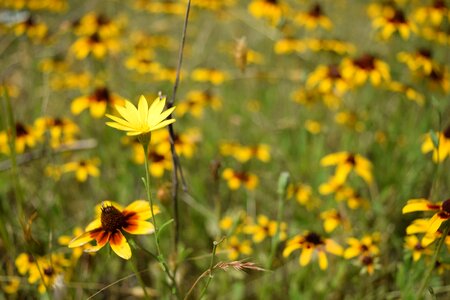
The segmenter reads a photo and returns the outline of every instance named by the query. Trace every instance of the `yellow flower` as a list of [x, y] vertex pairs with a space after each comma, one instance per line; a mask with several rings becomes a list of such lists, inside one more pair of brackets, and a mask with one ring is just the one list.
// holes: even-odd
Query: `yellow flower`
[[417, 32], [417, 28], [415, 24], [407, 20], [403, 12], [397, 8], [390, 6], [385, 6], [381, 11], [381, 15], [375, 17], [372, 23], [373, 27], [380, 30], [381, 36], [384, 40], [388, 40], [394, 32], [399, 32], [400, 36], [405, 40], [409, 38], [411, 32]]
[[319, 235], [313, 232], [308, 232], [303, 235], [298, 235], [287, 241], [285, 249], [283, 251], [283, 256], [286, 257], [290, 255], [294, 251], [298, 249], [302, 249], [299, 261], [300, 266], [306, 266], [310, 262], [315, 252], [318, 255], [319, 267], [323, 270], [327, 269], [328, 265], [328, 260], [326, 254], [326, 252], [339, 256], [342, 255], [343, 250], [341, 246], [332, 240], [323, 238]]
[[228, 74], [222, 71], [214, 69], [200, 68], [196, 68], [198, 69], [193, 70], [191, 74], [191, 76], [192, 80], [200, 82], [210, 82], [214, 85], [219, 85], [223, 83], [228, 77]]
[[341, 213], [340, 213], [335, 209], [332, 209], [324, 211], [320, 214], [320, 217], [323, 221], [323, 226], [326, 233], [329, 233], [335, 230], [339, 225], [343, 225], [344, 229], [348, 229], [349, 228], [349, 224], [348, 220], [343, 217]]
[[49, 257], [39, 257], [37, 258], [35, 266], [29, 270], [29, 275], [28, 282], [32, 284], [35, 283], [39, 283], [38, 290], [41, 294], [45, 293], [48, 286], [50, 288], [54, 286], [58, 280], [64, 278], [64, 269], [71, 265], [70, 261], [64, 258], [63, 254], [59, 253], [54, 253]]
[[388, 82], [390, 79], [390, 73], [388, 64], [373, 56], [369, 54], [365, 54], [360, 57], [356, 59], [344, 59], [341, 64], [342, 72], [343, 77], [353, 84], [357, 86], [362, 85], [370, 79], [371, 84], [375, 86], [379, 86], [383, 82]]
[[100, 175], [100, 171], [97, 166], [98, 166], [100, 162], [98, 158], [94, 158], [94, 159], [87, 160], [83, 160], [71, 162], [64, 164], [61, 169], [62, 172], [65, 173], [75, 172], [76, 179], [80, 182], [84, 182], [87, 180], [88, 176], [98, 177]]
[[439, 163], [444, 161], [450, 154], [450, 125], [442, 132], [436, 132], [435, 134], [438, 140], [436, 146], [431, 136], [431, 134], [427, 134], [421, 148], [422, 153], [434, 152], [432, 158], [435, 163]]
[[344, 252], [344, 259], [350, 259], [357, 256], [366, 255], [378, 255], [380, 251], [377, 245], [376, 245], [379, 241], [379, 235], [380, 234], [376, 233], [371, 235], [365, 235], [361, 240], [354, 238], [347, 238], [347, 244], [350, 246]]
[[199, 118], [203, 116], [204, 108], [207, 106], [211, 106], [215, 110], [220, 109], [222, 105], [222, 101], [220, 97], [214, 94], [208, 90], [204, 91], [194, 90], [188, 93], [185, 100], [181, 101], [177, 108], [177, 112], [176, 112], [178, 116], [182, 116], [188, 113], [192, 114], [194, 117]]
[[283, 15], [290, 8], [280, 0], [253, 0], [248, 7], [250, 14], [257, 18], [267, 19], [272, 25], [278, 24]]
[[430, 6], [422, 6], [417, 8], [413, 13], [413, 17], [417, 22], [421, 24], [426, 23], [430, 23], [435, 26], [439, 26], [444, 19], [450, 17], [450, 11], [446, 5], [445, 0], [434, 0]]
[[423, 106], [425, 100], [425, 96], [413, 88], [407, 85], [405, 85], [399, 82], [393, 81], [391, 81], [387, 83], [385, 87], [389, 90], [395, 92], [403, 93], [405, 95], [407, 99], [415, 102], [421, 106]]
[[34, 122], [37, 129], [43, 132], [48, 131], [50, 136], [50, 146], [53, 148], [57, 148], [63, 145], [67, 145], [72, 143], [76, 140], [76, 135], [79, 131], [79, 127], [75, 123], [69, 119], [65, 118], [61, 118], [41, 117]]
[[228, 258], [231, 260], [235, 260], [242, 254], [246, 255], [250, 255], [253, 251], [250, 241], [246, 240], [244, 240], [240, 241], [236, 236], [230, 236], [226, 241], [225, 245], [223, 246], [224, 250], [228, 253]]
[[340, 96], [344, 94], [350, 89], [350, 85], [348, 81], [342, 76], [342, 71], [340, 67], [335, 65], [329, 65], [327, 66], [323, 65], [319, 65], [308, 77], [306, 84], [307, 89], [316, 88], [322, 93], [335, 93]]
[[127, 131], [127, 135], [132, 136], [142, 135], [164, 127], [175, 122], [175, 119], [165, 119], [176, 109], [173, 107], [164, 111], [166, 99], [165, 97], [157, 97], [149, 108], [148, 103], [144, 96], [142, 95], [139, 100], [138, 107], [135, 106], [130, 102], [126, 100], [125, 107], [116, 105], [116, 108], [122, 118], [107, 114], [106, 116], [114, 121], [105, 123], [109, 126], [123, 131]]
[[235, 171], [230, 168], [226, 168], [223, 172], [222, 174], [223, 178], [227, 180], [229, 188], [233, 190], [237, 190], [241, 185], [243, 185], [249, 190], [253, 190], [257, 186], [259, 181], [257, 176], [253, 174], [245, 172], [241, 172]]
[[257, 220], [257, 224], [251, 224], [244, 227], [244, 233], [253, 235], [253, 240], [255, 243], [259, 243], [263, 241], [267, 237], [274, 237], [278, 230], [278, 234], [281, 241], [285, 240], [287, 236], [286, 233], [287, 228], [287, 224], [283, 222], [280, 225], [278, 229], [278, 221], [269, 220], [266, 215], [259, 215]]
[[404, 247], [409, 250], [412, 251], [413, 259], [414, 262], [418, 261], [421, 257], [423, 255], [430, 255], [434, 252], [432, 250], [428, 248], [418, 239], [416, 235], [413, 235], [405, 237], [405, 242]]
[[397, 54], [397, 59], [401, 62], [405, 63], [411, 71], [416, 72], [422, 70], [425, 74], [429, 75], [432, 71], [433, 67], [435, 64], [432, 59], [432, 54], [430, 50], [424, 48], [420, 49], [414, 53], [411, 53], [402, 51]]
[[20, 284], [20, 277], [16, 276], [8, 276], [5, 281], [0, 284], [1, 285], [1, 289], [7, 294], [15, 294], [19, 290]]
[[327, 30], [331, 29], [333, 25], [331, 21], [323, 12], [322, 7], [318, 4], [314, 4], [310, 11], [306, 13], [302, 12], [298, 13], [295, 17], [294, 20], [298, 25], [303, 26], [310, 30], [316, 29], [317, 27], [321, 27]]
[[116, 94], [111, 92], [108, 88], [104, 87], [97, 87], [93, 93], [87, 96], [82, 96], [77, 98], [72, 101], [71, 106], [71, 110], [73, 114], [77, 115], [86, 109], [89, 108], [91, 115], [95, 118], [101, 118], [105, 113], [108, 106], [122, 104], [124, 99]]
[[428, 221], [426, 233], [433, 233], [437, 232], [442, 223], [450, 219], [450, 198], [441, 203], [433, 203], [428, 200], [423, 198], [413, 199], [408, 200], [407, 204], [403, 207], [402, 212], [403, 214], [412, 212], [421, 211], [437, 211]]
[[320, 162], [322, 166], [337, 165], [336, 171], [334, 177], [333, 177], [337, 184], [341, 184], [345, 182], [350, 172], [353, 170], [363, 179], [369, 184], [371, 184], [373, 180], [372, 171], [372, 165], [370, 161], [362, 156], [358, 154], [353, 154], [345, 151], [341, 152], [330, 154], [322, 158]]
[[[131, 259], [131, 249], [122, 231], [132, 234], [150, 234], [154, 232], [154, 228], [153, 224], [147, 221], [151, 216], [151, 210], [148, 201], [142, 200], [136, 200], [123, 209], [117, 204], [107, 201], [101, 202], [99, 214], [97, 209], [97, 218], [86, 227], [86, 232], [73, 239], [68, 246], [70, 248], [80, 247], [95, 239], [98, 244], [84, 251], [95, 252], [99, 250], [109, 242], [112, 249], [117, 255], [124, 259]], [[159, 213], [159, 209], [155, 206], [154, 213]]]

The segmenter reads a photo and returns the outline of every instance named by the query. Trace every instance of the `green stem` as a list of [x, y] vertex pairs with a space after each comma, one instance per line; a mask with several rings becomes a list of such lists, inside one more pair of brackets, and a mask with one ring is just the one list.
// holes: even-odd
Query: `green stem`
[[153, 223], [155, 231], [153, 235], [154, 235], [157, 252], [157, 258], [163, 270], [171, 281], [172, 292], [179, 298], [180, 297], [175, 278], [171, 272], [166, 262], [163, 254], [161, 251], [159, 240], [159, 229], [156, 222], [153, 206], [153, 200], [151, 196], [150, 183], [149, 161], [148, 156], [149, 145], [149, 141], [141, 141], [142, 146], [143, 146], [145, 162], [145, 171], [146, 177], [145, 184], [147, 195], [148, 200], [150, 204], [150, 209]]
[[289, 181], [289, 173], [283, 172], [280, 176], [278, 182], [278, 187], [277, 191], [278, 197], [278, 203], [277, 222], [276, 231], [272, 239], [271, 248], [269, 259], [267, 265], [267, 269], [270, 269], [272, 265], [278, 243], [280, 242], [281, 225], [281, 221], [283, 216], [284, 208], [284, 204], [286, 196], [286, 191]]
[[421, 299], [423, 295], [424, 291], [427, 286], [434, 269], [440, 252], [447, 236], [450, 230], [450, 222], [447, 221], [445, 225], [446, 225], [441, 237], [435, 250], [435, 252], [429, 268], [423, 280], [419, 290], [417, 294], [416, 295], [416, 299]]
[[215, 256], [217, 248], [217, 247], [224, 239], [223, 237], [219, 242], [215, 241], [213, 243], [213, 248], [211, 257], [210, 266], [208, 270], [208, 279], [203, 289], [202, 290], [200, 295], [198, 299], [202, 299], [206, 292], [213, 277], [212, 272], [213, 274], [214, 262]]
[[133, 257], [133, 261], [131, 262], [131, 266], [133, 271], [137, 278], [143, 290], [144, 294], [144, 298], [146, 299], [150, 299], [146, 288], [140, 273], [137, 269], [137, 262]]

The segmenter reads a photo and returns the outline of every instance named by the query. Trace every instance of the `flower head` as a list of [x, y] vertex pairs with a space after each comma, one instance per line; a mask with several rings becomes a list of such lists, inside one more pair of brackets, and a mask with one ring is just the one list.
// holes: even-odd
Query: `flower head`
[[164, 127], [175, 122], [175, 119], [165, 119], [174, 111], [175, 107], [172, 107], [164, 111], [166, 99], [165, 97], [157, 97], [149, 108], [147, 101], [143, 95], [139, 99], [138, 107], [134, 106], [131, 102], [127, 101], [125, 102], [125, 106], [115, 106], [122, 118], [107, 114], [106, 116], [114, 121], [105, 123], [109, 126], [123, 131], [127, 131], [127, 135], [134, 136], [142, 135]]
[[[91, 252], [95, 252], [99, 250], [109, 242], [113, 251], [119, 256], [128, 260], [131, 256], [131, 249], [122, 231], [132, 234], [150, 234], [154, 232], [154, 225], [146, 220], [151, 217], [150, 206], [146, 200], [136, 200], [123, 209], [117, 204], [107, 201], [102, 202], [99, 213], [97, 218], [86, 227], [86, 232], [73, 239], [68, 246], [70, 248], [79, 247], [84, 245], [92, 240], [96, 239], [97, 245], [92, 247], [84, 251]], [[160, 211], [154, 206], [154, 214]]]

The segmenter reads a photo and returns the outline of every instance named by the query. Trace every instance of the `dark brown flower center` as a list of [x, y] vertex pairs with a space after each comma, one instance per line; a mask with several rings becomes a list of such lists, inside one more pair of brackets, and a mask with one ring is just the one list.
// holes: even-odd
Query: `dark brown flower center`
[[23, 124], [19, 123], [16, 123], [15, 127], [16, 135], [17, 137], [24, 136], [28, 134], [28, 131]]
[[446, 5], [444, 0], [435, 0], [434, 2], [433, 0], [433, 4], [432, 7], [438, 9], [442, 9], [446, 8]]
[[369, 54], [365, 54], [358, 59], [354, 60], [354, 64], [360, 68], [366, 70], [374, 70], [375, 68], [375, 57]]
[[333, 79], [337, 79], [341, 78], [341, 75], [339, 70], [337, 66], [335, 65], [330, 65], [328, 68], [328, 77], [332, 78]]
[[53, 275], [54, 273], [54, 269], [51, 267], [47, 267], [49, 268], [45, 268], [43, 271], [45, 275], [49, 277]]
[[419, 250], [419, 251], [424, 249], [424, 248], [419, 241], [414, 247], [414, 250]]
[[234, 178], [235, 177], [241, 181], [245, 182], [249, 180], [249, 177], [247, 173], [245, 172], [235, 172], [234, 174]]
[[124, 215], [116, 208], [113, 206], [103, 206], [101, 209], [101, 219], [102, 229], [107, 232], [115, 232], [119, 230], [126, 225], [126, 219]]
[[151, 162], [152, 162], [156, 163], [161, 162], [165, 160], [165, 157], [162, 155], [161, 155], [154, 151], [151, 151], [148, 156]]
[[319, 245], [324, 244], [324, 243], [321, 237], [317, 234], [313, 232], [309, 232], [305, 237], [305, 241], [312, 244], [317, 245]]
[[450, 125], [444, 130], [443, 134], [445, 138], [450, 139]]
[[404, 13], [401, 11], [397, 9], [396, 9], [394, 14], [389, 20], [389, 22], [397, 24], [402, 24], [406, 23], [406, 19]]
[[361, 260], [362, 264], [366, 266], [372, 265], [373, 263], [373, 258], [370, 256], [363, 256]]
[[424, 48], [422, 48], [418, 50], [418, 54], [423, 57], [427, 58], [431, 58], [432, 56], [431, 50]]
[[323, 12], [321, 6], [319, 4], [315, 4], [309, 12], [309, 15], [313, 17], [317, 18], [323, 15]]
[[352, 154], [351, 154], [347, 157], [346, 162], [351, 164], [352, 165], [356, 165], [356, 160], [354, 155]]
[[110, 102], [111, 100], [110, 94], [109, 90], [105, 87], [100, 87], [95, 90], [92, 96], [92, 100], [94, 101], [101, 102]]
[[442, 210], [448, 214], [450, 217], [450, 199], [448, 199], [442, 203]]
[[100, 39], [101, 41], [99, 34], [96, 32], [89, 37], [89, 42], [93, 44], [95, 44], [100, 43]]

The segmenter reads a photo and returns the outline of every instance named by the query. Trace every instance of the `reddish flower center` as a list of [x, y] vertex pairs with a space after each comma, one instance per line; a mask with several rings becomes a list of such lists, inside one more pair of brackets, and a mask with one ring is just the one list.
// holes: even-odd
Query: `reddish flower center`
[[151, 151], [149, 154], [149, 158], [151, 161], [152, 162], [156, 163], [164, 161], [165, 157], [164, 156], [157, 153], [158, 152]]
[[113, 206], [105, 206], [100, 210], [102, 210], [101, 215], [101, 222], [103, 230], [107, 232], [115, 232], [119, 230], [125, 226], [126, 220], [125, 216], [116, 208]]
[[54, 273], [54, 269], [51, 267], [47, 267], [49, 268], [45, 268], [43, 271], [44, 274], [49, 277], [53, 275]]
[[419, 55], [426, 58], [431, 58], [432, 55], [430, 50], [425, 48], [421, 48], [423, 49], [419, 49], [418, 52]]
[[448, 139], [450, 139], [450, 124], [445, 130], [443, 133], [444, 137]]
[[312, 244], [317, 245], [319, 245], [324, 244], [324, 243], [321, 237], [317, 234], [313, 232], [309, 232], [305, 237], [305, 241]]
[[245, 172], [235, 172], [234, 174], [234, 178], [235, 177], [241, 181], [245, 182], [249, 180], [249, 177], [247, 173]]
[[369, 54], [366, 54], [364, 55], [358, 59], [354, 60], [354, 64], [360, 68], [366, 70], [370, 71], [375, 69], [375, 57]]
[[354, 155], [352, 154], [351, 154], [347, 157], [346, 162], [351, 164], [352, 165], [356, 165], [356, 160]]
[[323, 12], [321, 6], [319, 4], [315, 4], [309, 12], [309, 15], [313, 17], [317, 18], [323, 15]]
[[432, 7], [438, 9], [442, 9], [446, 8], [446, 5], [444, 0], [435, 0], [433, 3]]
[[366, 266], [372, 265], [373, 263], [373, 258], [370, 256], [363, 256], [361, 260], [362, 264]]
[[450, 218], [450, 199], [448, 199], [442, 203], [442, 210], [446, 213], [447, 213]]
[[16, 123], [15, 127], [16, 135], [17, 137], [24, 136], [28, 134], [28, 131], [23, 124], [19, 123]]
[[92, 98], [93, 101], [100, 102], [110, 102], [111, 98], [110, 99], [110, 94], [109, 90], [105, 87], [100, 87], [95, 90], [91, 98]]
[[420, 242], [418, 243], [414, 246], [414, 250], [419, 250], [419, 251], [424, 249], [424, 248], [421, 244]]
[[332, 78], [333, 79], [337, 79], [341, 78], [341, 75], [339, 70], [337, 66], [335, 65], [330, 65], [328, 68], [328, 77]]
[[402, 24], [406, 23], [406, 19], [403, 12], [399, 10], [395, 10], [394, 16], [389, 19], [388, 21], [392, 23], [398, 24]]

